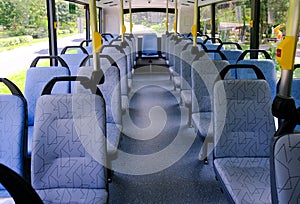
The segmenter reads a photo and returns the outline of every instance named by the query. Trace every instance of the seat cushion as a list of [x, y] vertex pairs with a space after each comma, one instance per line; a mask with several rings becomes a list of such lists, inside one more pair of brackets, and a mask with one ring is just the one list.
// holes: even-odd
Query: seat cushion
[[223, 189], [228, 197], [229, 200], [237, 204], [240, 203], [271, 203], [270, 171], [270, 167], [269, 158], [255, 158], [222, 158], [214, 160], [214, 167], [216, 171], [217, 176], [221, 183]]
[[102, 204], [107, 202], [107, 197], [108, 197], [107, 193], [105, 189], [95, 189], [75, 188], [51, 188], [53, 189], [37, 190], [37, 192], [45, 204], [50, 203], [59, 203], [63, 204], [72, 203], [82, 204], [87, 203], [97, 203]]

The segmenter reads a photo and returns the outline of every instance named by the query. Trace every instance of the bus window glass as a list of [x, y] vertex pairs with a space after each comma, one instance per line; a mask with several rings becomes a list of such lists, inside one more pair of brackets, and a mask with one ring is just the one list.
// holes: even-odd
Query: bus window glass
[[[151, 33], [155, 33], [159, 36], [160, 36], [166, 32], [166, 13], [158, 12], [137, 12], [139, 13], [134, 13], [132, 14], [133, 28], [133, 33], [136, 34]], [[169, 22], [168, 31], [170, 32], [174, 32], [173, 26], [174, 22], [174, 14], [169, 13]], [[129, 31], [130, 19], [129, 13], [124, 15], [126, 30]]]
[[57, 41], [58, 45], [58, 50], [59, 54], [61, 50], [62, 49], [66, 46], [76, 45], [80, 45], [80, 42], [84, 40], [85, 38], [85, 13], [84, 6], [79, 4], [75, 4], [62, 0], [61, 0], [56, 1], [57, 24], [57, 30], [58, 39]]
[[217, 21], [217, 28], [219, 37], [224, 41], [237, 42], [244, 45], [245, 48], [248, 49], [250, 40], [250, 26], [251, 12], [251, 8], [250, 1], [234, 1], [221, 3], [216, 5], [216, 12], [218, 17], [216, 21]]

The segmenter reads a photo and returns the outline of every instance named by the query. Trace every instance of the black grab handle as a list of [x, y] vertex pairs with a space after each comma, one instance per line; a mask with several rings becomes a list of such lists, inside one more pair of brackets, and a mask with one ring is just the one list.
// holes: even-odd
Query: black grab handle
[[0, 182], [5, 188], [9, 193], [15, 202], [16, 203], [28, 203], [43, 204], [42, 200], [36, 192], [32, 187], [26, 180], [13, 170], [6, 166], [2, 164], [0, 164]]
[[240, 56], [237, 61], [239, 61], [243, 60], [245, 56], [249, 53], [258, 53], [256, 54], [260, 53], [264, 54], [265, 58], [267, 59], [271, 59], [271, 57], [267, 51], [266, 50], [256, 49], [251, 49], [249, 50], [245, 50]]
[[112, 38], [114, 38], [114, 36], [110, 33], [102, 33], [101, 35], [102, 37], [109, 36]]
[[101, 92], [97, 86], [97, 82], [96, 84], [95, 81], [84, 76], [63, 76], [59, 77], [53, 77], [45, 86], [43, 90], [41, 95], [50, 95], [54, 86], [56, 82], [67, 81], [78, 81], [87, 89], [89, 89], [94, 93], [94, 89], [96, 89], [96, 93], [95, 94], [101, 96], [103, 99], [103, 96]]
[[37, 64], [40, 59], [55, 59], [60, 62], [60, 64], [64, 67], [68, 68], [69, 70], [69, 68], [66, 62], [59, 56], [39, 56], [35, 58], [31, 64], [30, 67], [36, 67]]
[[210, 40], [214, 41], [214, 40], [218, 41], [218, 43], [222, 44], [222, 40], [219, 38], [213, 37], [212, 37], [205, 39], [203, 42], [205, 45], [209, 39]]
[[294, 64], [294, 70], [300, 68], [300, 64]]
[[76, 46], [68, 46], [64, 47], [62, 51], [61, 50], [61, 54], [65, 54], [68, 49], [81, 49], [81, 50], [83, 53], [88, 55], [88, 54], [87, 50], [83, 47], [82, 46], [78, 46], [74, 45]]
[[265, 80], [265, 77], [260, 69], [256, 66], [252, 64], [234, 64], [232, 65], [228, 65], [223, 69], [221, 70], [219, 74], [221, 79], [221, 80], [225, 80], [224, 79], [226, 75], [229, 71], [231, 69], [244, 69], [249, 68], [253, 69], [253, 70], [255, 73], [257, 77], [257, 79], [261, 79]]
[[0, 82], [4, 83], [6, 85], [13, 95], [17, 95], [22, 97], [23, 99], [24, 97], [22, 93], [18, 87], [11, 81], [6, 78], [0, 78]]
[[235, 42], [222, 42], [217, 48], [217, 50], [221, 50], [222, 46], [225, 45], [235, 45], [236, 46], [238, 50], [242, 50], [242, 47], [240, 46], [241, 45]]
[[81, 45], [83, 48], [84, 44], [85, 43], [86, 43], [87, 47], [89, 43], [93, 41], [91, 40], [84, 40], [80, 43], [80, 47]]

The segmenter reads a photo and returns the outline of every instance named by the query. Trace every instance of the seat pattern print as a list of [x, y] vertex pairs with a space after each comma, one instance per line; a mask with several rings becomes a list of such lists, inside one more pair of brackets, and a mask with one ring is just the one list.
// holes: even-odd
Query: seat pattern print
[[274, 184], [276, 192], [272, 193], [278, 194], [272, 197], [279, 199], [273, 202], [276, 203], [299, 203], [300, 199], [300, 134], [291, 134], [289, 135], [285, 135], [281, 137], [276, 141], [273, 154], [274, 168], [275, 183]]
[[223, 178], [222, 179], [223, 185], [225, 185], [228, 192], [232, 198], [233, 202], [237, 204], [240, 203], [246, 204], [259, 203], [271, 203], [271, 199], [270, 176], [270, 167], [269, 158], [223, 158], [221, 159], [217, 159], [213, 162], [215, 166], [218, 170], [219, 177]]
[[270, 166], [270, 157], [271, 144], [275, 130], [274, 120], [271, 111], [271, 99], [269, 89], [268, 83], [264, 80], [224, 80], [216, 82], [214, 89], [214, 141], [215, 145], [214, 152], [214, 166], [217, 175], [224, 190], [228, 196], [228, 200], [234, 203], [271, 203]]
[[[13, 95], [0, 95], [0, 140], [1, 138], [0, 147], [0, 162], [7, 166], [16, 172], [21, 175], [23, 174], [23, 159], [21, 155], [23, 155], [22, 149], [24, 140], [24, 130], [25, 126], [24, 122], [25, 116], [25, 108], [24, 102], [19, 96]], [[0, 197], [10, 197], [9, 193], [5, 189], [0, 183]]]
[[107, 198], [106, 185], [106, 170], [103, 164], [106, 164], [106, 139], [104, 135], [105, 131], [105, 118], [103, 101], [100, 97], [90, 94], [75, 94], [73, 95], [45, 95], [39, 98], [37, 105], [37, 109], [35, 121], [35, 126], [33, 138], [32, 161], [32, 184], [44, 202], [47, 203], [53, 202], [58, 203], [105, 203]]
[[274, 120], [270, 109], [271, 103], [270, 94], [265, 91], [268, 90], [268, 84], [263, 80], [223, 80], [225, 81], [229, 81], [224, 84], [219, 80], [215, 86], [214, 93], [215, 102], [214, 105], [214, 113], [217, 114], [214, 130], [216, 135], [215, 140], [217, 147], [215, 150], [215, 156], [218, 157], [270, 157], [270, 145], [275, 131]]

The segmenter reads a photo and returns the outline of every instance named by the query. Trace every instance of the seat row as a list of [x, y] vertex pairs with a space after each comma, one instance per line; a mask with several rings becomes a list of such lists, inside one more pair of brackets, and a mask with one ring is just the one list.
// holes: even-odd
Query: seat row
[[[12, 164], [6, 163], [26, 179], [31, 181], [32, 185], [44, 202], [80, 202], [85, 203], [90, 202], [105, 203], [108, 196], [107, 182], [111, 180], [111, 161], [116, 158], [122, 131], [122, 115], [128, 107], [129, 82], [134, 63], [133, 39], [128, 35], [123, 43], [117, 39], [111, 41], [111, 45], [102, 46], [100, 57], [100, 64], [101, 72], [95, 72], [92, 67], [93, 63], [92, 58], [83, 47], [69, 46], [64, 49], [60, 57], [45, 56], [37, 57], [32, 63], [27, 72], [24, 95], [22, 99], [24, 106], [19, 101], [16, 107], [22, 109], [23, 113], [11, 113], [3, 125], [11, 124], [12, 116], [20, 118], [16, 122], [21, 125], [22, 134], [15, 128], [18, 137], [12, 135], [18, 142], [13, 149], [18, 164], [18, 168], [14, 168]], [[57, 60], [57, 66], [38, 66], [39, 61], [44, 59]], [[67, 54], [67, 49], [81, 49], [77, 54]], [[100, 84], [92, 88], [86, 88], [97, 81]], [[51, 79], [55, 81], [50, 87], [45, 88]], [[3, 196], [10, 196], [3, 188]], [[101, 74], [105, 80], [100, 80]], [[9, 132], [13, 128], [9, 126]]]
[[[87, 93], [65, 94], [51, 94], [54, 85], [57, 81], [74, 80], [81, 80], [83, 84], [91, 84], [89, 79], [85, 77], [63, 77], [59, 76], [52, 79], [45, 87], [41, 96], [37, 99], [32, 141], [31, 164], [31, 185], [44, 203], [56, 203], [67, 202], [85, 203], [89, 202], [106, 203], [108, 194], [106, 171], [107, 153], [106, 148], [106, 131], [105, 102], [100, 91], [94, 93], [96, 94]], [[13, 83], [6, 79], [1, 79], [0, 81], [5, 83], [12, 92], [12, 95], [0, 95], [1, 111], [3, 119], [1, 125], [3, 128], [0, 134], [3, 146], [1, 146], [1, 163], [8, 167], [28, 181], [29, 181], [29, 172], [27, 156], [27, 128], [26, 124], [27, 110], [26, 102], [25, 98], [19, 90]], [[1, 198], [15, 196], [15, 192], [14, 188], [8, 188], [11, 195], [1, 186]], [[18, 182], [13, 185], [17, 185], [21, 183], [20, 178]], [[22, 190], [28, 190], [29, 186]], [[95, 86], [90, 89], [96, 88], [96, 84]]]
[[[292, 149], [297, 146], [296, 142], [283, 150], [278, 149], [286, 145], [282, 140], [286, 142], [291, 139], [299, 141], [296, 135], [288, 135], [274, 141], [274, 135], [275, 131], [274, 118], [271, 113], [271, 103], [276, 93], [276, 75], [274, 64], [270, 59], [262, 60], [242, 60], [248, 52], [257, 52], [257, 50], [240, 53], [235, 63], [231, 62], [222, 56], [222, 51], [219, 44], [215, 51], [208, 51], [205, 45], [195, 47], [184, 38], [179, 38], [173, 35], [167, 35], [166, 48], [170, 47], [165, 56], [169, 62], [171, 78], [174, 84], [174, 88], [180, 90], [182, 103], [188, 107], [191, 115], [188, 122], [203, 139], [202, 157], [207, 162], [207, 143], [214, 143], [213, 158], [215, 171], [223, 190], [231, 203], [276, 203], [285, 199], [295, 199], [300, 194], [300, 190], [290, 177], [286, 176], [281, 180], [279, 171], [284, 171], [290, 175], [289, 171], [299, 171], [299, 163], [294, 159], [300, 151]], [[293, 160], [293, 166], [281, 156], [285, 154]], [[289, 182], [291, 189], [287, 189], [284, 182]], [[300, 175], [292, 173], [296, 178]], [[271, 185], [270, 178], [274, 181]], [[271, 197], [271, 186], [273, 188]], [[279, 150], [281, 154], [278, 158]], [[282, 161], [284, 165], [280, 166]], [[213, 55], [210, 53], [218, 53]], [[258, 77], [254, 76], [258, 73]]]
[[[174, 89], [179, 89], [181, 97], [180, 96], [181, 103], [185, 105], [188, 108], [189, 112], [188, 122], [189, 126], [194, 126], [195, 130], [205, 143], [205, 147], [207, 141], [212, 142], [211, 137], [211, 126], [209, 129], [209, 124], [211, 124], [211, 99], [214, 79], [222, 68], [228, 64], [238, 64], [242, 66], [245, 64], [250, 64], [258, 66], [265, 75], [269, 85], [272, 98], [274, 98], [276, 93], [276, 72], [274, 63], [266, 52], [262, 50], [249, 50], [242, 52], [239, 45], [234, 43], [223, 43], [220, 39], [218, 44], [209, 44], [215, 46], [215, 50], [208, 50], [205, 46], [205, 44], [199, 44], [202, 46], [193, 46], [189, 39], [176, 36], [170, 34], [166, 40], [166, 53], [168, 53], [166, 57], [170, 67], [170, 77], [174, 84]], [[246, 78], [255, 78], [254, 72], [250, 69], [245, 69], [241, 70], [237, 69], [232, 69], [229, 77], [237, 79]], [[262, 52], [266, 57], [266, 59], [244, 59], [248, 53], [254, 53], [258, 53]], [[234, 45], [239, 49], [227, 50], [221, 48], [230, 45]], [[200, 62], [199, 59], [206, 53], [208, 57], [205, 61]], [[207, 162], [206, 151], [204, 153], [204, 161]], [[207, 38], [204, 42], [207, 43], [211, 39]], [[203, 117], [198, 117], [201, 112]], [[210, 69], [213, 65], [216, 69]]]

